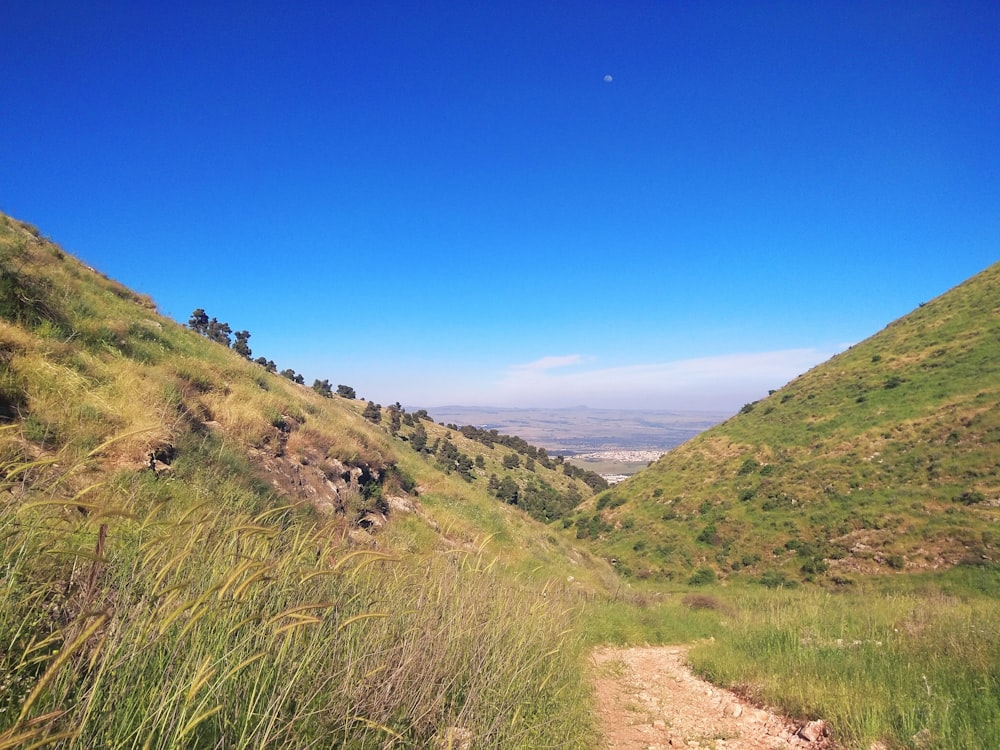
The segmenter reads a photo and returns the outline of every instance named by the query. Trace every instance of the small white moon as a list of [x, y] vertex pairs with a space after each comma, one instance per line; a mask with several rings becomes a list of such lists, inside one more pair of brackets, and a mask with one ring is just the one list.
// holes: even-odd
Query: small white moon
[[609, 74], [605, 74], [603, 78], [603, 81], [607, 83], [611, 83], [613, 81], [613, 77]]

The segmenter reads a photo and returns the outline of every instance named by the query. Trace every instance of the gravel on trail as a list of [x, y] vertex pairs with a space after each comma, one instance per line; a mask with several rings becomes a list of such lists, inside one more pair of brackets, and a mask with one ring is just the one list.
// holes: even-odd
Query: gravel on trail
[[829, 750], [836, 747], [828, 737], [824, 722], [797, 723], [774, 712], [752, 705], [730, 691], [716, 687], [694, 675], [686, 665], [686, 649], [682, 646], [661, 647], [599, 648], [592, 655], [599, 718], [606, 750], [672, 750], [679, 748], [722, 750]]

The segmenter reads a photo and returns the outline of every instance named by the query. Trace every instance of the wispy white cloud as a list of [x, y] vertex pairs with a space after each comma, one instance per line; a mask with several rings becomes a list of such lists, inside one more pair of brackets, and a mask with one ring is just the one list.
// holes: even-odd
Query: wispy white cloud
[[581, 355], [549, 356], [528, 364], [510, 366], [500, 379], [493, 400], [497, 405], [548, 406], [585, 405], [599, 407], [735, 410], [745, 403], [758, 399], [828, 358], [834, 353], [809, 348], [767, 352], [740, 353], [665, 362], [608, 367], [580, 367], [589, 361]]
[[560, 356], [547, 356], [529, 363], [523, 364], [512, 365], [510, 370], [520, 372], [531, 372], [546, 371], [554, 369], [563, 368], [582, 363], [584, 361], [582, 356], [577, 354]]

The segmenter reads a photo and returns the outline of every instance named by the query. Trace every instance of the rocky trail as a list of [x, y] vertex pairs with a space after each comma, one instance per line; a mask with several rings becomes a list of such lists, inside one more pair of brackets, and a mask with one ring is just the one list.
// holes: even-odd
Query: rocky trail
[[826, 734], [825, 725], [820, 721], [803, 725], [748, 703], [729, 691], [718, 688], [696, 677], [685, 664], [686, 651], [683, 646], [665, 647], [619, 648], [605, 647], [594, 651], [595, 686], [605, 749], [610, 750], [672, 750], [676, 748], [715, 750], [829, 750], [835, 747]]

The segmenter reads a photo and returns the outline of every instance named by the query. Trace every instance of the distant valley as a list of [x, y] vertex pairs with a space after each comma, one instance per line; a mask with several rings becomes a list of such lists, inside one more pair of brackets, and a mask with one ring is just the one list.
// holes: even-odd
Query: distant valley
[[666, 451], [733, 415], [727, 412], [603, 409], [582, 407], [549, 409], [466, 406], [440, 406], [427, 409], [435, 421], [459, 425], [471, 425], [521, 437], [531, 443], [545, 448], [551, 454], [573, 455], [601, 451]]
[[607, 477], [631, 475], [664, 453], [733, 415], [726, 412], [655, 410], [600, 409], [583, 407], [550, 409], [467, 406], [441, 406], [426, 408], [435, 421], [459, 426], [470, 425], [520, 437], [532, 444], [545, 448], [552, 455], [563, 455], [577, 464]]

